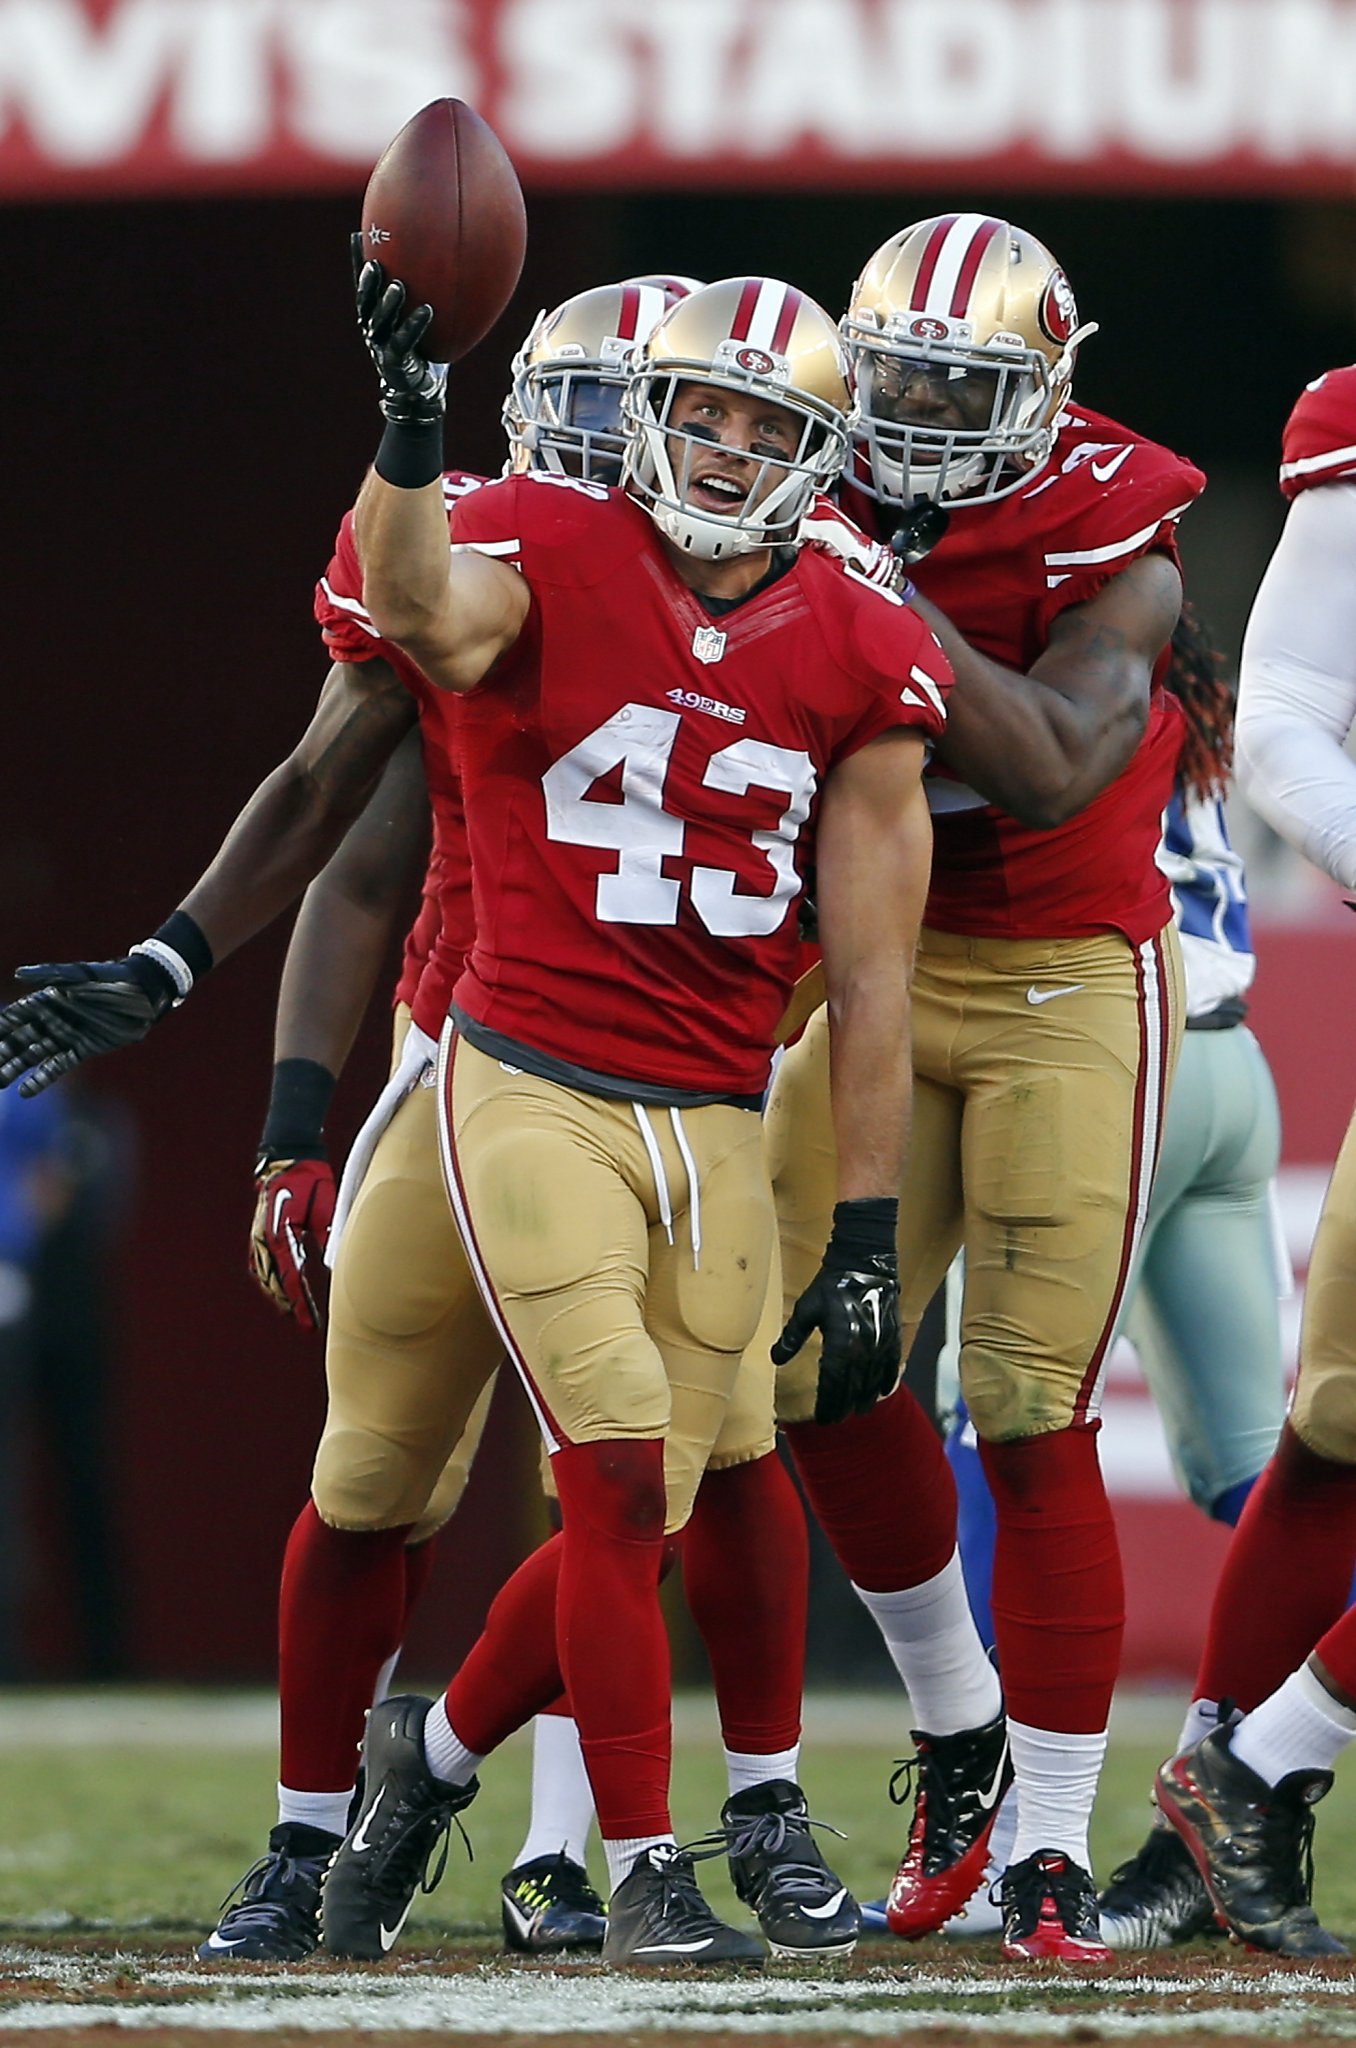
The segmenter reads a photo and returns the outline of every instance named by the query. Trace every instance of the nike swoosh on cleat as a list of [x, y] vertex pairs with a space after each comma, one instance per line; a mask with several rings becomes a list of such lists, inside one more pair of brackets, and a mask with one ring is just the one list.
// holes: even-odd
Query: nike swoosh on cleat
[[836, 1913], [847, 1895], [845, 1887], [841, 1887], [825, 1905], [813, 1907], [806, 1905], [801, 1907], [802, 1914], [814, 1919], [828, 1919]]
[[685, 1954], [698, 1952], [712, 1946], [716, 1937], [712, 1936], [685, 1943], [672, 1942], [642, 1946], [630, 1951], [634, 1954]]
[[249, 1935], [232, 1939], [223, 1938], [215, 1929], [209, 1936], [206, 1946], [215, 1951], [229, 1953], [249, 1939]]
[[366, 1853], [372, 1847], [367, 1838], [367, 1831], [378, 1810], [384, 1796], [386, 1788], [384, 1784], [379, 1790], [375, 1799], [362, 1820], [361, 1824], [352, 1837], [351, 1849], [354, 1854]]
[[501, 1895], [504, 1907], [514, 1922], [521, 1937], [526, 1941], [530, 1939], [534, 1931], [537, 1917], [535, 1913], [530, 1916], [524, 1916], [514, 1900], [505, 1893]]
[[398, 1938], [408, 1918], [413, 1905], [413, 1898], [405, 1908], [393, 1928], [388, 1929], [384, 1923], [379, 1924], [379, 1934], [383, 1952], [389, 1952]]
[[1028, 988], [1026, 1000], [1033, 1006], [1043, 1004], [1053, 999], [1078, 992], [1086, 985], [1075, 984], [1046, 990], [1041, 990], [1033, 986]]
[[994, 1806], [998, 1798], [1004, 1770], [1009, 1754], [1009, 1744], [1006, 1740], [991, 1783], [987, 1789], [976, 1793], [977, 1804], [986, 1811]]

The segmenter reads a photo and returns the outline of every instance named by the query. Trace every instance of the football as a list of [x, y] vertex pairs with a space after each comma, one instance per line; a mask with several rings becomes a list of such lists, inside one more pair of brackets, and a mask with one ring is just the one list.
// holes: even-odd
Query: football
[[363, 200], [362, 228], [365, 253], [408, 287], [408, 305], [431, 304], [435, 316], [424, 347], [432, 361], [455, 361], [473, 347], [499, 318], [517, 285], [525, 254], [526, 220], [522, 192], [510, 159], [492, 128], [469, 106], [456, 98], [440, 98], [423, 107], [397, 134], [373, 169]]

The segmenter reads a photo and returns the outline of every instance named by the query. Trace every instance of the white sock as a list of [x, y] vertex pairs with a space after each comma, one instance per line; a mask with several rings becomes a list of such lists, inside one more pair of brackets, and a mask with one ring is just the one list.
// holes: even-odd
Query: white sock
[[1016, 1837], [1010, 1853], [1010, 1864], [1020, 1863], [1038, 1850], [1055, 1849], [1089, 1871], [1088, 1824], [1107, 1744], [1106, 1731], [1097, 1734], [1048, 1731], [1008, 1720], [1018, 1803]]
[[734, 1752], [728, 1749], [724, 1751], [730, 1795], [775, 1780], [786, 1780], [797, 1784], [800, 1748], [798, 1744], [786, 1751], [760, 1754]]
[[586, 1863], [586, 1846], [594, 1814], [593, 1795], [583, 1761], [576, 1722], [565, 1715], [539, 1714], [534, 1721], [531, 1813], [528, 1832], [513, 1867], [544, 1857], [562, 1854], [583, 1867]]
[[483, 1760], [482, 1756], [469, 1750], [452, 1728], [447, 1716], [445, 1696], [440, 1696], [430, 1708], [424, 1724], [423, 1743], [425, 1760], [431, 1773], [442, 1781], [464, 1785], [475, 1773]]
[[1274, 1787], [1290, 1771], [1310, 1769], [1330, 1770], [1356, 1734], [1356, 1712], [1337, 1703], [1306, 1663], [1238, 1724], [1232, 1739], [1232, 1754]]
[[1176, 1753], [1181, 1753], [1191, 1748], [1217, 1727], [1219, 1722], [1219, 1702], [1202, 1698], [1193, 1700], [1187, 1711], [1178, 1740]]
[[1012, 1853], [1017, 1833], [1018, 1797], [1015, 1785], [1010, 1788], [1001, 1801], [991, 1834], [987, 1869], [996, 1876], [1001, 1875], [1014, 1859]]
[[348, 1831], [348, 1812], [355, 1787], [350, 1787], [347, 1791], [327, 1792], [302, 1791], [287, 1787], [279, 1780], [277, 1787], [279, 1824], [301, 1824], [343, 1837]]
[[399, 1646], [394, 1653], [383, 1663], [377, 1676], [374, 1688], [373, 1705], [379, 1705], [391, 1695], [392, 1682], [401, 1653]]
[[646, 1849], [663, 1844], [675, 1844], [675, 1837], [670, 1833], [636, 1838], [624, 1838], [614, 1841], [604, 1839], [603, 1845], [608, 1867], [610, 1894], [614, 1892], [629, 1873], [636, 1860]]
[[934, 1735], [945, 1735], [985, 1725], [998, 1715], [1002, 1702], [999, 1679], [984, 1650], [970, 1611], [958, 1550], [940, 1572], [918, 1586], [899, 1592], [875, 1593], [854, 1585], [854, 1590], [875, 1620], [889, 1653], [909, 1694], [913, 1717], [919, 1730]]

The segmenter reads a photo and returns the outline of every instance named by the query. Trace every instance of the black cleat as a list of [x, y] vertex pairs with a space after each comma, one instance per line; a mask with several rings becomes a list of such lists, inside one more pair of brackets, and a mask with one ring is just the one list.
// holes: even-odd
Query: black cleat
[[1089, 1872], [1061, 1851], [1044, 1848], [1009, 1867], [998, 1883], [998, 1903], [1002, 1916], [1002, 1955], [1009, 1960], [1045, 1959], [1105, 1963], [1114, 1960], [1100, 1933], [1097, 1895]]
[[1333, 1773], [1320, 1769], [1291, 1771], [1274, 1788], [1232, 1753], [1232, 1728], [1220, 1727], [1190, 1749], [1167, 1760], [1156, 1776], [1158, 1805], [1187, 1846], [1222, 1921], [1239, 1940], [1255, 1949], [1295, 1957], [1348, 1954], [1347, 1947], [1320, 1925], [1311, 1905], [1313, 1806], [1333, 1785]]
[[550, 1954], [576, 1950], [600, 1950], [607, 1928], [606, 1908], [588, 1878], [587, 1870], [561, 1852], [516, 1865], [501, 1881], [501, 1905], [504, 1942], [509, 1951], [533, 1954]]
[[804, 1792], [790, 1780], [774, 1780], [733, 1794], [722, 1807], [721, 1824], [728, 1851], [731, 1878], [738, 1898], [752, 1907], [773, 1954], [789, 1957], [851, 1955], [860, 1931], [861, 1917], [857, 1903], [827, 1864], [810, 1831], [820, 1824], [810, 1820]]
[[614, 1893], [609, 1906], [601, 1960], [614, 1966], [655, 1967], [678, 1965], [746, 1964], [762, 1967], [766, 1955], [759, 1941], [719, 1920], [697, 1888], [692, 1854], [667, 1843], [642, 1851]]
[[1113, 1950], [1153, 1949], [1219, 1934], [1213, 1903], [1186, 1845], [1170, 1826], [1154, 1825], [1139, 1851], [1114, 1871], [1107, 1887], [1098, 1896], [1102, 1940]]
[[[477, 1779], [456, 1786], [433, 1777], [424, 1759], [422, 1730], [431, 1701], [407, 1695], [391, 1697], [370, 1711], [363, 1747], [366, 1798], [361, 1814], [332, 1859], [322, 1882], [320, 1912], [322, 1940], [330, 1954], [351, 1959], [382, 1960], [391, 1952], [419, 1891], [432, 1892], [443, 1875], [451, 1818], [471, 1803], [479, 1788]], [[431, 1876], [427, 1867], [441, 1844], [441, 1854]]]
[[[1014, 1779], [1005, 1714], [1001, 1713], [985, 1726], [940, 1736], [912, 1730], [917, 1755], [899, 1766], [889, 1788], [894, 1803], [903, 1803], [916, 1770], [914, 1808], [906, 1851], [891, 1885], [884, 1910], [890, 1931], [908, 1940], [935, 1933], [964, 1909], [983, 1883], [992, 1831], [1001, 1804]], [[902, 1778], [905, 1791], [895, 1790]]]
[[224, 1902], [218, 1925], [196, 1951], [199, 1959], [297, 1963], [312, 1954], [319, 1945], [319, 1897], [323, 1874], [340, 1841], [338, 1836], [303, 1824], [281, 1823], [270, 1832], [268, 1850], [246, 1873]]

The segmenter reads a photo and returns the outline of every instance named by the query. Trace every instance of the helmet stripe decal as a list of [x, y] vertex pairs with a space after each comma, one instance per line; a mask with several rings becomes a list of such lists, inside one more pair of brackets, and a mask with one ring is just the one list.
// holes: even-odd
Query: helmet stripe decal
[[763, 288], [763, 279], [751, 279], [745, 281], [730, 330], [730, 338], [737, 341], [747, 341], [749, 337], [749, 328]]
[[990, 244], [999, 232], [1001, 224], [996, 220], [989, 220], [973, 237], [962, 264], [950, 305], [952, 317], [963, 317], [967, 310], [970, 296], [983, 258]]
[[910, 304], [911, 310], [926, 310], [929, 292], [939, 256], [950, 230], [955, 223], [957, 216], [944, 216], [935, 224], [930, 234], [921, 259]]
[[803, 295], [796, 288], [787, 288], [781, 310], [770, 345], [773, 355], [785, 355], [802, 302]]
[[634, 341], [637, 337], [637, 327], [642, 295], [639, 287], [628, 284], [622, 287], [621, 302], [616, 333], [618, 339]]

